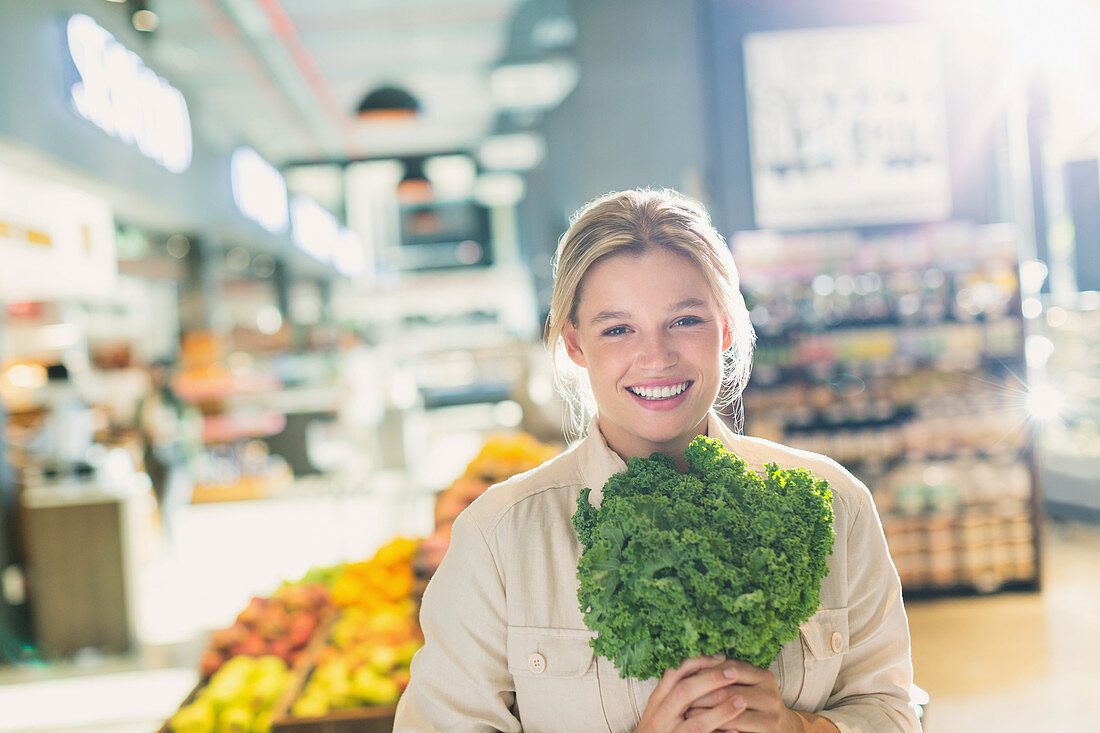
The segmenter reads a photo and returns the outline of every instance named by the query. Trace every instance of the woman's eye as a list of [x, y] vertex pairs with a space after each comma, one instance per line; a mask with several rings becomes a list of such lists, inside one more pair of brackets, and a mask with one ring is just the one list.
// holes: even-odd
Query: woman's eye
[[693, 326], [698, 325], [702, 323], [702, 319], [698, 317], [694, 316], [687, 316], [677, 320], [673, 325], [680, 326]]
[[624, 326], [615, 326], [604, 331], [603, 334], [605, 336], [616, 336], [624, 334], [627, 332], [627, 328]]

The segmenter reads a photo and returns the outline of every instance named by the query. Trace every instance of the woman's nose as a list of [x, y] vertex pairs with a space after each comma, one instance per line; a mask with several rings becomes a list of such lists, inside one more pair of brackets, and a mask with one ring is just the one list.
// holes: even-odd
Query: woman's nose
[[674, 365], [678, 360], [671, 340], [663, 332], [649, 336], [642, 340], [641, 351], [638, 356], [639, 365], [648, 369], [659, 370]]

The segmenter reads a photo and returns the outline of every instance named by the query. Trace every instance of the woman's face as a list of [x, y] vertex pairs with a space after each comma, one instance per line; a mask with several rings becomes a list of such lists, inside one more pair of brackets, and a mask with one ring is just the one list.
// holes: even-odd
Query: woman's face
[[640, 256], [616, 255], [597, 262], [583, 277], [575, 324], [567, 323], [563, 335], [570, 359], [587, 370], [598, 408], [600, 429], [611, 448], [624, 458], [635, 456], [647, 457], [654, 452], [667, 453], [682, 463], [682, 451], [695, 436], [706, 432], [706, 416], [719, 391], [722, 368], [722, 353], [730, 344], [732, 338], [705, 278], [692, 262], [661, 247]]

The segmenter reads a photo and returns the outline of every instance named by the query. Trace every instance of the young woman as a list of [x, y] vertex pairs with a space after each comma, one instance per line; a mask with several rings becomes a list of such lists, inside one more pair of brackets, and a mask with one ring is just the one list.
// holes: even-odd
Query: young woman
[[[838, 464], [824, 457], [734, 433], [714, 411], [738, 398], [747, 381], [754, 338], [731, 254], [700, 205], [670, 191], [631, 190], [602, 197], [579, 211], [559, 244], [548, 334], [562, 386], [578, 425], [591, 416], [584, 439], [538, 468], [491, 488], [456, 520], [449, 551], [425, 593], [421, 617], [426, 642], [412, 665], [412, 680], [398, 707], [395, 731], [663, 732], [914, 731], [920, 728], [910, 699], [911, 671], [909, 637], [898, 581], [869, 491]], [[716, 438], [758, 471], [767, 462], [806, 467], [829, 482], [834, 498], [836, 542], [821, 590], [821, 607], [767, 671], [730, 658], [690, 658], [658, 680], [623, 679], [609, 660], [594, 655], [578, 604], [576, 570], [581, 548], [571, 522], [580, 490], [588, 486], [597, 507], [606, 478], [625, 469], [625, 458], [663, 452], [683, 465], [682, 450], [700, 434]]]

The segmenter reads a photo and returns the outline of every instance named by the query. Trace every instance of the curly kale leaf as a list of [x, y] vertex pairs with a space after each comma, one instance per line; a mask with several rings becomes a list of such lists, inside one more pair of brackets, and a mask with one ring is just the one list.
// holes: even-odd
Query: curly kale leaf
[[612, 660], [624, 677], [654, 678], [690, 657], [719, 653], [765, 668], [770, 665], [783, 645], [797, 637], [799, 625], [818, 610], [820, 582], [825, 577], [834, 539], [832, 497], [827, 483], [803, 468], [784, 469], [769, 463], [763, 478], [717, 441], [700, 435], [684, 452], [689, 471], [679, 475], [671, 458], [661, 454], [628, 460], [626, 472], [613, 475], [605, 484], [600, 509], [591, 506], [589, 489], [582, 490], [573, 519], [583, 550], [578, 566], [578, 597], [587, 627], [599, 634], [591, 642], [596, 652]]

